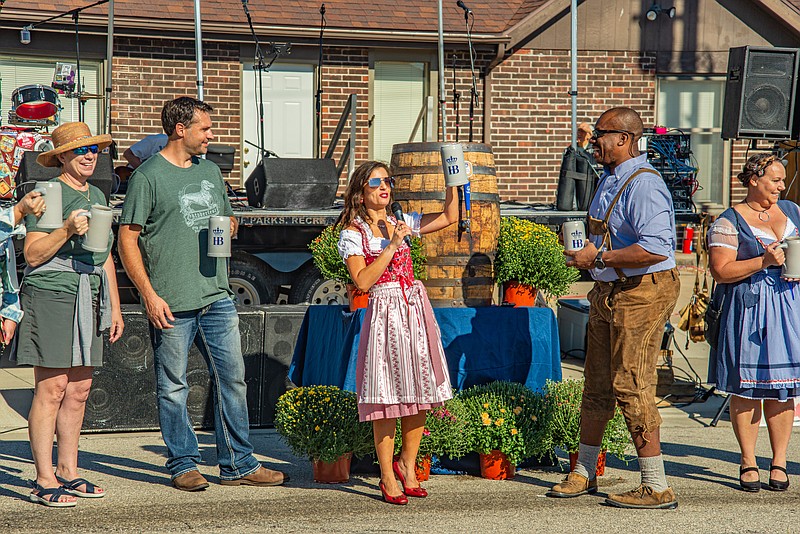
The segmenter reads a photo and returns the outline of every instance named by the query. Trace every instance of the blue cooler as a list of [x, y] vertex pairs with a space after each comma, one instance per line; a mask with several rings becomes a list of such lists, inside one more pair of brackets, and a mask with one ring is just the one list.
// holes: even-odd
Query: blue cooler
[[562, 355], [584, 359], [586, 354], [586, 339], [590, 305], [587, 299], [563, 298], [558, 300], [557, 321], [558, 325], [560, 348]]

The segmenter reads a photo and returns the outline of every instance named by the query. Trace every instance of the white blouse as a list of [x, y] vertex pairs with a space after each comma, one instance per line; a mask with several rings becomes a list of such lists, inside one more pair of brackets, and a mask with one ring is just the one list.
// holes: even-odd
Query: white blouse
[[[338, 252], [344, 261], [351, 255], [365, 256], [362, 245], [362, 234], [357, 230], [350, 230], [346, 229], [341, 231], [340, 238], [338, 244]], [[382, 236], [373, 236], [371, 229], [367, 224], [368, 240], [368, 245], [371, 251], [378, 253], [384, 249], [390, 243], [390, 239], [383, 238]], [[403, 214], [404, 222], [411, 228], [413, 236], [419, 236], [420, 226], [422, 214], [416, 212]]]
[[[708, 232], [708, 243], [709, 247], [721, 247], [734, 250], [738, 250], [738, 232], [734, 224], [726, 218], [720, 217], [713, 223]], [[776, 240], [776, 236], [761, 229], [748, 225], [754, 236], [764, 241], [772, 242]], [[781, 240], [793, 235], [798, 231], [795, 225], [787, 216], [787, 222]]]

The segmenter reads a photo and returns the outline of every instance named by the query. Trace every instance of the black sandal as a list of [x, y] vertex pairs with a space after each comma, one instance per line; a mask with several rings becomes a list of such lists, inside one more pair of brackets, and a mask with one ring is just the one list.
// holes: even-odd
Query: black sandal
[[776, 480], [770, 477], [768, 484], [769, 488], [774, 491], [786, 491], [789, 486], [788, 474], [786, 468], [781, 466], [771, 465], [770, 468], [770, 475], [772, 470], [777, 470], [782, 472], [787, 475], [787, 481], [782, 481]]
[[[759, 469], [757, 466], [753, 466], [749, 467], [740, 467], [739, 484], [742, 490], [749, 492], [756, 492], [760, 491], [761, 485], [760, 480], [754, 481], [746, 481], [742, 480], [741, 476], [745, 473], [754, 471], [758, 473]], [[772, 482], [772, 479], [769, 480]]]

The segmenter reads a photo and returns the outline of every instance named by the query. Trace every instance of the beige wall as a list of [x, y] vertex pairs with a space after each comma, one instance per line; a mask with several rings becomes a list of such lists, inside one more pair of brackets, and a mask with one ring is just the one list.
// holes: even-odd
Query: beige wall
[[[677, 17], [669, 19], [664, 12], [654, 21], [649, 21], [643, 16], [652, 4], [653, 0], [585, 0], [578, 7], [578, 50], [639, 51], [656, 53], [656, 69], [658, 73], [686, 74], [701, 73], [723, 73], [726, 69], [728, 48], [747, 45], [760, 46], [799, 46], [800, 40], [772, 16], [747, 0], [655, 0], [663, 7], [676, 6]], [[570, 19], [568, 11], [525, 43], [525, 48], [544, 49], [568, 49], [570, 45]]]

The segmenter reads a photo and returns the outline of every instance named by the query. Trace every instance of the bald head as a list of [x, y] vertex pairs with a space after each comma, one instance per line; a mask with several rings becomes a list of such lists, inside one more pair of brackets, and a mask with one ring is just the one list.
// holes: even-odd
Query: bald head
[[644, 128], [640, 115], [633, 109], [626, 107], [617, 107], [610, 109], [603, 113], [601, 117], [606, 117], [614, 128], [631, 132], [635, 137], [634, 142], [642, 137]]

